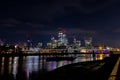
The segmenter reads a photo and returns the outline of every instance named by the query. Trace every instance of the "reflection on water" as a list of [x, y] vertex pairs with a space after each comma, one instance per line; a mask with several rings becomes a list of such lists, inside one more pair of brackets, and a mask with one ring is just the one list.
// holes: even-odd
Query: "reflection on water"
[[10, 63], [14, 63], [12, 64], [13, 70], [11, 73], [13, 73], [15, 79], [16, 77], [18, 64], [18, 57], [14, 57], [13, 60], [14, 61]]
[[49, 71], [53, 70], [64, 65], [71, 64], [73, 62], [69, 61], [65, 60], [66, 61], [61, 61], [55, 62], [57, 61], [46, 62], [46, 70]]
[[[47, 56], [30, 56], [14, 57], [0, 57], [0, 80], [32, 80], [39, 77], [36, 76], [38, 75], [40, 76], [40, 74], [46, 72], [46, 71], [50, 71], [62, 66], [74, 63], [86, 61], [90, 61], [103, 59], [103, 55], [97, 55], [93, 56], [92, 54], [79, 54], [75, 56], [77, 58], [72, 61], [65, 60], [63, 61], [46, 61]], [[34, 73], [35, 75], [32, 74]]]

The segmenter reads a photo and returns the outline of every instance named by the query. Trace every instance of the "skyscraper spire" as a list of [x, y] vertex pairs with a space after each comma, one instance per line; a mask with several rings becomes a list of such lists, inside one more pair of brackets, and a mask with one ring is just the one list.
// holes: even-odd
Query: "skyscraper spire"
[[30, 49], [28, 48], [32, 47], [32, 41], [31, 34], [27, 33], [26, 35], [27, 41], [27, 48]]
[[74, 39], [73, 41], [75, 44], [77, 40], [75, 36], [74, 35]]

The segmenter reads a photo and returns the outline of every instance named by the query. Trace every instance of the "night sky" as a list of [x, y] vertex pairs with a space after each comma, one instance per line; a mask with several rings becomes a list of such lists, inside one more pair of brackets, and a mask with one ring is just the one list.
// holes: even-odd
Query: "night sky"
[[120, 46], [120, 0], [48, 0], [30, 1], [32, 0], [24, 1], [15, 1], [7, 0], [9, 1], [0, 2], [0, 38], [5, 41], [9, 43], [11, 43], [26, 42], [29, 35], [30, 37], [34, 43], [43, 42], [44, 44], [49, 41], [50, 41], [51, 36], [55, 36], [57, 40], [57, 34], [60, 29], [65, 30], [70, 43], [72, 41], [74, 36], [78, 39], [84, 44], [84, 37], [92, 37], [93, 39], [93, 44], [96, 45], [103, 44], [111, 46]]

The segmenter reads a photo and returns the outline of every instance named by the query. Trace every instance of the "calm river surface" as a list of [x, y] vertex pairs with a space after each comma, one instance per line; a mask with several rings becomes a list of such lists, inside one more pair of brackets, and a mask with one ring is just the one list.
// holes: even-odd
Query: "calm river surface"
[[46, 58], [49, 56], [39, 56], [41, 55], [37, 56], [36, 55], [34, 56], [25, 56], [19, 57], [15, 56], [17, 57], [13, 56], [15, 57], [8, 56], [10, 57], [6, 56], [8, 57], [0, 57], [0, 80], [30, 80], [37, 79], [39, 75], [39, 80], [40, 78], [40, 76], [46, 72], [51, 71], [59, 67], [70, 64], [80, 62], [89, 61], [98, 60], [102, 60], [103, 58], [104, 57], [108, 55], [98, 55], [100, 56], [96, 55], [94, 58], [91, 54], [79, 54], [75, 56], [77, 57], [72, 61], [67, 60], [57, 61], [46, 61]]

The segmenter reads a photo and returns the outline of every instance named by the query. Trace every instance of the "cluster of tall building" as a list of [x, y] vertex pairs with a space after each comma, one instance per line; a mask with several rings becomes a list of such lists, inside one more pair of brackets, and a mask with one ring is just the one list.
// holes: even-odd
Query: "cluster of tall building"
[[[61, 30], [58, 32], [58, 36], [56, 37], [52, 36], [49, 42], [44, 44], [46, 44], [46, 46], [44, 47], [51, 48], [66, 48], [70, 46], [72, 46], [76, 47], [76, 48], [81, 46], [81, 41], [75, 38], [77, 37], [74, 37], [73, 40], [73, 44], [69, 44], [69, 41], [65, 32]], [[38, 45], [34, 46], [32, 40], [29, 38], [28, 38], [26, 42], [22, 43], [22, 45], [20, 44], [21, 45], [17, 44], [18, 45], [22, 47], [24, 47], [28, 49], [32, 47], [35, 46], [33, 47], [35, 47], [43, 48], [43, 44], [44, 43], [40, 42], [36, 44]], [[92, 46], [92, 38], [90, 37], [86, 37], [88, 38], [84, 38], [85, 47], [89, 47]], [[4, 45], [4, 42], [1, 38], [0, 41], [0, 45]]]
[[[40, 42], [35, 46], [34, 46], [32, 41], [29, 37], [26, 42], [21, 44], [15, 44], [14, 47], [15, 45], [15, 50], [19, 49], [18, 48], [22, 50], [23, 51], [34, 51], [32, 52], [37, 51], [39, 51], [41, 49], [68, 49], [68, 51], [74, 49], [75, 49], [79, 50], [81, 47], [81, 41], [75, 38], [77, 37], [74, 37], [73, 40], [73, 44], [70, 44], [67, 36], [65, 32], [61, 30], [61, 31], [58, 32], [58, 36], [56, 37], [52, 36], [49, 42], [45, 44], [47, 45], [44, 47], [43, 48], [43, 44], [44, 43]], [[84, 39], [85, 46], [83, 47], [90, 48], [92, 47], [92, 38], [90, 37], [86, 37], [88, 38], [84, 38]], [[4, 43], [0, 38], [0, 45], [4, 45]]]
[[[53, 35], [51, 38], [51, 40], [48, 44], [47, 42], [47, 47], [50, 48], [67, 48], [71, 46], [76, 47], [74, 48], [79, 48], [81, 45], [81, 41], [76, 39], [76, 37], [73, 38], [73, 43], [74, 44], [70, 45], [67, 37], [65, 33], [63, 32], [65, 31], [60, 31], [58, 32], [58, 36], [56, 39]], [[86, 48], [87, 47], [91, 47], [92, 45], [92, 39], [93, 38], [89, 37], [84, 39], [85, 43]]]
[[63, 46], [67, 47], [68, 45], [68, 40], [66, 36], [66, 34], [61, 31], [58, 33], [58, 39], [54, 39], [56, 38], [52, 36], [51, 39], [52, 40], [48, 43], [47, 44], [48, 47], [51, 48], [55, 48]]

